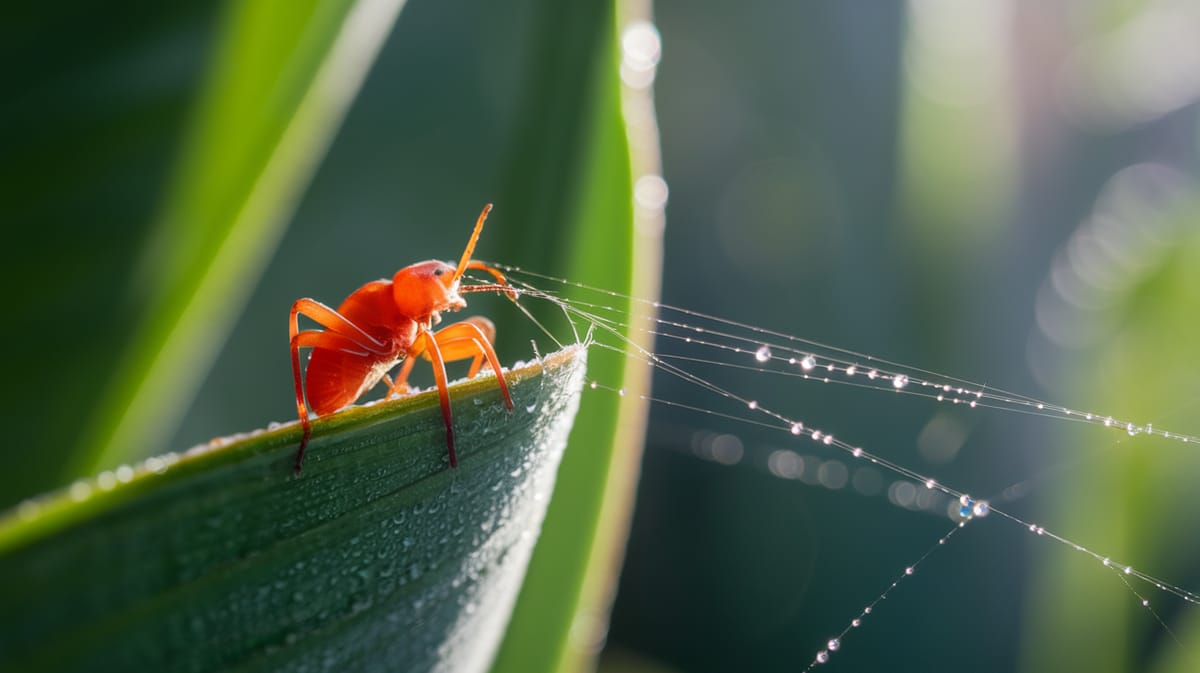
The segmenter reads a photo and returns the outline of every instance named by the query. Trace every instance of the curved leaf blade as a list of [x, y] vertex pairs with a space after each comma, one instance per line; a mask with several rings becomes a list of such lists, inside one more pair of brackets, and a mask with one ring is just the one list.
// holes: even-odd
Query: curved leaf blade
[[572, 347], [507, 374], [516, 410], [507, 414], [491, 375], [452, 386], [460, 468], [446, 467], [444, 427], [435, 392], [346, 410], [317, 423], [302, 477], [293, 477], [290, 467], [300, 432], [295, 424], [150, 460], [137, 469], [123, 468], [22, 506], [0, 519], [0, 669], [30, 671], [108, 670], [267, 671], [298, 670], [482, 670], [488, 666], [504, 630], [539, 529], [579, 399], [586, 359], [583, 347]]
[[[642, 298], [656, 297], [661, 259], [661, 226], [634, 208], [633, 188], [635, 177], [657, 172], [657, 139], [643, 133], [653, 119], [639, 118], [640, 130], [627, 127], [625, 114], [630, 108], [652, 111], [646, 100], [632, 101], [621, 86], [618, 23], [632, 17], [619, 17], [615, 0], [579, 3], [538, 2], [540, 21], [535, 29], [521, 131], [510, 174], [514, 183], [503, 195], [507, 214], [528, 227], [522, 241], [509, 241], [503, 259], [519, 265]], [[590, 396], [579, 415], [546, 522], [493, 673], [585, 670], [591, 666], [604, 635], [631, 516], [646, 416], [647, 368], [620, 353], [594, 351], [588, 375], [630, 393], [622, 397]], [[640, 319], [638, 306], [613, 297], [608, 306], [632, 325]], [[648, 338], [635, 332], [628, 337], [648, 348]]]

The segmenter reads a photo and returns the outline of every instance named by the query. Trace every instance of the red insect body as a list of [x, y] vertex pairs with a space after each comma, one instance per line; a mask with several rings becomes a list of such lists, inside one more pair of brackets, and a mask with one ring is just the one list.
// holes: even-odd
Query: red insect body
[[[398, 271], [391, 280], [373, 280], [349, 295], [336, 310], [308, 298], [295, 301], [290, 313], [290, 344], [297, 408], [304, 434], [296, 457], [295, 470], [300, 471], [306, 446], [311, 436], [310, 411], [321, 417], [354, 402], [383, 379], [388, 385], [388, 394], [408, 392], [407, 378], [417, 357], [423, 357], [432, 363], [446, 429], [447, 445], [451, 468], [457, 464], [445, 366], [444, 362], [472, 358], [469, 376], [474, 376], [485, 362], [494, 370], [508, 410], [513, 406], [493, 345], [495, 328], [487, 318], [474, 317], [433, 332], [444, 311], [455, 311], [467, 305], [458, 292], [461, 275], [468, 269], [484, 270], [506, 286], [504, 274], [470, 258], [492, 204], [488, 204], [480, 215], [471, 238], [457, 266], [434, 260], [413, 264]], [[305, 315], [326, 329], [298, 331], [298, 315]], [[299, 355], [300, 348], [312, 348], [307, 368], [302, 373]], [[403, 360], [403, 365], [394, 382], [386, 373]]]

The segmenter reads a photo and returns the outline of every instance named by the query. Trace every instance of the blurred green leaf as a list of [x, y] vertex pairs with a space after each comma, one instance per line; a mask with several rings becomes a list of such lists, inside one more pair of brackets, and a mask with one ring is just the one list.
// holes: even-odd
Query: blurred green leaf
[[184, 411], [283, 230], [285, 222], [388, 33], [404, 0], [308, 0], [300, 2], [274, 1], [230, 4], [206, 89], [199, 104], [174, 183], [133, 272], [132, 285], [140, 295], [136, 303], [141, 307], [111, 373], [100, 380], [99, 398], [79, 446], [66, 471], [65, 478], [119, 464], [159, 448]]
[[[1188, 586], [1200, 553], [1200, 538], [1188, 532], [1200, 503], [1194, 477], [1200, 470], [1200, 457], [1194, 444], [1168, 441], [1144, 434], [1100, 441], [1085, 428], [1070, 435], [1088, 458], [1071, 467], [1071, 478], [1054, 489], [1050, 500], [1055, 524], [1081, 543], [1111, 556], [1113, 568], [1103, 568], [1087, 557], [1052, 548], [1038, 549], [1029, 620], [1024, 625], [1028, 670], [1151, 671], [1195, 671], [1200, 659], [1200, 625], [1194, 607], [1139, 581], [1130, 582], [1131, 591], [1122, 591], [1124, 564]], [[1196, 190], [1185, 179], [1175, 178], [1175, 189], [1149, 192], [1147, 184], [1172, 184], [1165, 168], [1144, 163], [1117, 175], [1108, 191], [1124, 193], [1124, 199], [1110, 198], [1125, 219], [1095, 237], [1103, 245], [1111, 244], [1114, 231], [1127, 237], [1121, 250], [1127, 262], [1108, 265], [1103, 272], [1104, 299], [1075, 314], [1074, 328], [1086, 334], [1102, 324], [1105, 339], [1089, 351], [1078, 382], [1089, 408], [1120, 410], [1121, 418], [1143, 419], [1154, 424], [1196, 433], [1194, 406], [1200, 394], [1194, 370], [1180, 364], [1194, 361], [1200, 313], [1178, 307], [1200, 306], [1200, 237], [1194, 226], [1200, 204]], [[1131, 183], [1140, 185], [1155, 197], [1140, 201], [1129, 197]], [[1090, 645], [1062, 649], [1063, 641]], [[1111, 210], [1100, 209], [1097, 216], [1114, 217]], [[1171, 637], [1154, 621], [1162, 618]]]
[[22, 64], [9, 70], [0, 117], [0, 219], [6, 226], [0, 283], [18, 290], [7, 296], [15, 324], [35, 325], [37, 329], [5, 330], [4, 350], [30, 356], [9, 359], [5, 375], [22, 384], [0, 389], [0, 402], [8, 417], [30, 421], [8, 426], [7, 445], [23, 449], [0, 474], [0, 507], [64, 483], [64, 459], [79, 443], [82, 421], [95, 402], [98, 386], [112, 377], [115, 357], [126, 344], [131, 322], [139, 316], [145, 289], [133, 284], [132, 260], [143, 243], [210, 53], [219, 5], [190, 1], [166, 4], [135, 1], [123, 4], [124, 15], [107, 5], [75, 6], [69, 13], [48, 5], [7, 5], [0, 20], [0, 38], [12, 63]]
[[0, 518], [0, 669], [25, 671], [100, 670], [272, 671], [295, 670], [480, 670], [487, 666], [502, 634], [541, 521], [579, 398], [586, 361], [584, 349], [574, 347], [507, 374], [516, 411], [507, 414], [491, 375], [452, 386], [460, 465], [448, 470], [442, 417], [435, 392], [347, 410], [317, 422], [302, 477], [293, 477], [291, 466], [299, 435], [297, 424], [150, 460], [138, 467], [106, 473], [22, 506]]
[[[523, 223], [525, 236], [502, 251], [505, 261], [621, 293], [648, 296], [646, 288], [634, 287], [635, 277], [655, 277], [658, 260], [635, 275], [633, 202], [630, 152], [622, 112], [614, 1], [576, 3], [539, 2], [526, 87], [519, 116], [522, 123], [506, 174], [514, 177], [499, 199], [509, 220]], [[627, 386], [633, 393], [622, 398], [604, 395], [589, 396], [578, 417], [550, 510], [511, 624], [492, 671], [503, 672], [570, 670], [598, 651], [588, 641], [607, 621], [607, 597], [594, 613], [591, 596], [607, 594], [619, 567], [640, 452], [640, 438], [621, 446], [622, 430], [640, 434], [646, 408], [637, 395], [647, 382], [626, 378], [626, 359], [618, 353], [594, 352], [588, 375], [611, 386]], [[630, 307], [614, 297], [613, 307], [629, 315]]]

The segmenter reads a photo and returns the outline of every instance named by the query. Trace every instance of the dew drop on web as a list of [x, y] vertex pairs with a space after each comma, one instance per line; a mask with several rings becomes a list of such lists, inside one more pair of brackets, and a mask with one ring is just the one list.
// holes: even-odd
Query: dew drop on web
[[909, 383], [909, 379], [906, 375], [898, 374], [894, 376], [892, 383], [893, 387], [898, 390], [904, 389]]
[[772, 353], [769, 347], [765, 345], [762, 345], [756, 350], [754, 356], [756, 361], [762, 363], [768, 362], [772, 358]]
[[805, 371], [810, 371], [816, 367], [816, 362], [815, 358], [811, 355], [806, 355], [801, 361], [801, 368]]

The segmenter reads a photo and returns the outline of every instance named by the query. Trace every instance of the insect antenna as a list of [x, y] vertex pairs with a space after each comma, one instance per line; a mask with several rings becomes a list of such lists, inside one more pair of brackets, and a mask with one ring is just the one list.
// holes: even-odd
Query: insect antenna
[[470, 239], [461, 257], [455, 272], [454, 280], [460, 279], [467, 269], [476, 244], [482, 230], [485, 221], [494, 204], [488, 203], [484, 207], [478, 219]]

